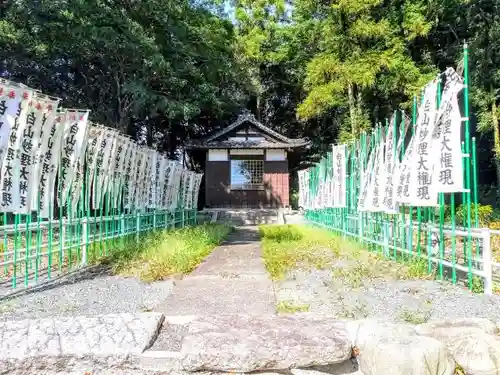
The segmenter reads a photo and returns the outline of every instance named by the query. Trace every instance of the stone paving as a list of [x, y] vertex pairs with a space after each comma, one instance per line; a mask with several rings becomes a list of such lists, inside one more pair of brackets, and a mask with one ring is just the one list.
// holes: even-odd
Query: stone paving
[[61, 367], [68, 371], [81, 365], [93, 367], [97, 363], [101, 363], [107, 368], [118, 366], [127, 361], [130, 356], [139, 355], [151, 346], [160, 328], [164, 318], [162, 314], [152, 313], [140, 314], [112, 314], [95, 317], [65, 317], [15, 321], [0, 323], [0, 374], [33, 373], [37, 370]]
[[257, 227], [242, 227], [233, 232], [223, 244], [215, 249], [195, 271], [181, 280], [177, 281], [172, 293], [164, 302], [153, 310], [168, 315], [209, 315], [242, 313], [263, 314], [274, 314], [276, 304], [273, 285], [265, 268], [261, 255], [260, 241]]

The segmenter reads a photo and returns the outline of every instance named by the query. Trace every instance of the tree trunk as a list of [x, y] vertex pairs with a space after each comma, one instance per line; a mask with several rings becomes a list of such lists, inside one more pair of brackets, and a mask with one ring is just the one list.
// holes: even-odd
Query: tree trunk
[[348, 86], [348, 99], [349, 107], [351, 122], [351, 133], [355, 139], [357, 132], [358, 134], [358, 128], [356, 112], [357, 112], [355, 96], [354, 95], [354, 89], [353, 84], [350, 83]]
[[256, 118], [260, 123], [261, 121], [261, 108], [260, 110], [261, 102], [261, 96], [260, 91], [257, 95], [256, 100]]
[[495, 101], [492, 104], [491, 110], [493, 126], [494, 144], [494, 159], [496, 172], [497, 182], [497, 202], [500, 202], [500, 132], [497, 113], [497, 107]]
[[363, 117], [362, 98], [362, 94], [361, 89], [357, 88], [356, 97], [357, 119], [359, 124], [358, 125], [357, 132], [353, 134], [356, 140], [359, 136], [360, 129], [363, 121]]

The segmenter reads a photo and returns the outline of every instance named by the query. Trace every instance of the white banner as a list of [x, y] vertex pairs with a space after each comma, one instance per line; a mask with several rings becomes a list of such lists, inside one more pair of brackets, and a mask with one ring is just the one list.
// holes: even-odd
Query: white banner
[[165, 179], [164, 192], [162, 205], [162, 209], [170, 209], [171, 192], [171, 188], [173, 184], [174, 175], [175, 171], [175, 162], [173, 161], [167, 160]]
[[335, 196], [333, 202], [333, 207], [338, 208], [342, 208], [346, 207], [346, 161], [347, 157], [346, 153], [347, 149], [345, 144], [337, 146], [333, 146], [333, 163], [334, 165], [333, 178], [335, 182], [334, 191]]
[[[71, 189], [78, 189], [79, 180], [81, 171], [80, 167], [83, 163], [86, 147], [86, 137], [88, 126], [88, 119], [89, 111], [66, 110], [66, 121], [62, 143], [62, 150], [61, 161], [59, 169], [59, 178], [58, 182], [60, 187], [61, 196], [57, 196], [59, 205], [65, 205], [70, 196], [69, 195]], [[75, 186], [72, 187], [73, 182], [75, 182]]]
[[41, 169], [38, 192], [39, 202], [39, 214], [41, 218], [51, 218], [53, 214], [55, 199], [54, 201], [56, 177], [61, 156], [62, 140], [64, 130], [64, 126], [66, 122], [66, 112], [58, 114], [52, 123], [49, 128], [45, 128], [42, 135], [42, 147], [45, 151], [43, 155], [43, 161]]
[[97, 156], [93, 181], [92, 187], [93, 195], [93, 207], [96, 209], [102, 208], [104, 195], [107, 189], [106, 184], [107, 180], [106, 175], [108, 173], [111, 156], [114, 143], [115, 132], [110, 129], [104, 129]]
[[168, 160], [166, 155], [160, 155], [159, 160], [158, 174], [157, 185], [157, 195], [156, 206], [160, 209], [164, 209], [164, 204], [163, 206], [165, 191], [165, 187], [167, 183], [167, 166]]
[[156, 188], [157, 174], [160, 172], [157, 170], [157, 166], [159, 170], [159, 165], [157, 165], [158, 157], [158, 153], [154, 150], [149, 150], [149, 168], [148, 191], [148, 208], [155, 208], [156, 204]]
[[181, 204], [180, 200], [181, 190], [181, 179], [183, 174], [183, 170], [181, 165], [176, 165], [175, 168], [171, 187], [170, 188], [170, 196], [171, 196], [169, 209], [174, 210], [178, 207], [178, 203]]
[[438, 115], [436, 130], [433, 139], [433, 151], [432, 155], [439, 155], [439, 159], [435, 161], [433, 188], [435, 193], [446, 193], [461, 192], [464, 190], [461, 142], [461, 129], [462, 119], [458, 99], [458, 93], [464, 88], [461, 79], [451, 67], [445, 72], [446, 82]]
[[19, 88], [16, 88], [0, 83], [0, 97], [1, 95], [0, 104], [0, 166], [4, 162], [5, 156], [9, 143], [9, 138], [11, 133], [11, 129], [15, 126], [15, 120], [18, 116], [19, 106], [23, 98], [23, 90]]
[[134, 196], [135, 188], [136, 166], [137, 166], [136, 159], [138, 153], [137, 150], [137, 144], [131, 142], [129, 146], [129, 151], [126, 160], [125, 164], [124, 197], [124, 208], [131, 211], [134, 206], [135, 201]]
[[372, 148], [364, 174], [363, 173], [362, 184], [360, 194], [358, 200], [358, 211], [367, 211], [371, 206], [372, 195], [371, 194], [372, 188], [373, 172], [373, 168], [378, 155], [379, 145]]
[[[49, 168], [50, 162], [47, 165], [46, 154], [48, 152], [53, 153], [52, 148], [56, 147], [59, 155], [61, 143], [60, 145], [62, 132], [60, 118], [57, 120], [57, 129], [53, 127], [58, 115], [57, 108], [60, 100], [56, 99], [45, 98], [44, 100], [40, 99], [37, 104], [36, 124], [40, 123], [39, 128], [38, 146], [34, 150], [34, 172], [32, 176], [31, 210], [37, 210], [39, 205], [43, 205], [40, 192], [42, 180], [42, 174], [49, 174], [47, 170], [44, 172], [41, 168]], [[52, 190], [48, 191], [49, 195], [53, 198], [53, 183]], [[59, 162], [59, 156], [58, 154], [55, 161]], [[47, 190], [45, 185], [42, 190]], [[57, 140], [53, 139], [55, 135]], [[55, 146], [54, 142], [58, 142]], [[54, 174], [54, 180], [56, 178]], [[56, 167], [57, 170], [57, 162]]]
[[410, 192], [410, 203], [414, 206], [424, 206], [429, 207], [438, 205], [437, 192], [432, 188], [433, 180], [433, 169], [434, 161], [431, 153], [432, 145], [431, 145], [437, 111], [437, 81], [433, 81], [425, 87], [423, 102], [419, 109], [415, 136], [417, 140], [411, 156], [410, 173], [410, 182], [409, 186]]
[[[95, 192], [94, 187], [95, 183], [95, 179], [97, 179], [97, 162], [102, 142], [104, 135], [104, 128], [97, 125], [93, 125], [89, 127], [87, 147], [86, 157], [87, 159], [87, 179], [86, 183], [88, 187], [92, 193], [93, 202], [95, 202]], [[90, 209], [90, 202], [91, 196], [89, 195], [86, 209]], [[95, 203], [91, 206], [95, 209]]]
[[43, 114], [45, 104], [43, 100], [33, 97], [28, 104], [26, 122], [23, 132], [21, 133], [19, 142], [20, 146], [19, 150], [20, 170], [20, 205], [15, 213], [26, 214], [30, 214], [32, 209], [32, 205], [37, 204], [37, 200], [33, 201], [33, 195], [36, 190], [35, 183], [38, 173], [36, 159], [36, 154], [39, 145]]
[[385, 151], [385, 141], [381, 139], [378, 149], [373, 171], [373, 175], [371, 180], [370, 189], [369, 195], [370, 199], [367, 203], [367, 210], [373, 212], [379, 212], [383, 210], [383, 206], [382, 206], [384, 190], [385, 180], [384, 149]]
[[[0, 189], [2, 194], [1, 200], [2, 212], [18, 212], [21, 206], [21, 192], [24, 198], [24, 205], [26, 205], [27, 184], [29, 183], [28, 174], [29, 166], [23, 162], [24, 166], [21, 169], [21, 162], [20, 158], [22, 137], [26, 126], [26, 122], [28, 106], [34, 92], [30, 90], [19, 88], [9, 88], [7, 95], [9, 98], [9, 103], [5, 115], [7, 121], [1, 126], [7, 125], [4, 136], [8, 137], [3, 161], [0, 185]], [[9, 129], [9, 135], [7, 135], [7, 129]]]
[[389, 125], [386, 143], [385, 156], [385, 168], [384, 173], [385, 179], [382, 203], [382, 210], [389, 214], [394, 214], [398, 213], [395, 200], [394, 179], [396, 163], [396, 148], [394, 127], [393, 123], [397, 120], [393, 118]]
[[129, 143], [129, 140], [123, 136], [119, 134], [117, 144], [115, 149], [114, 158], [113, 185], [113, 208], [117, 209], [122, 196], [123, 178], [124, 171], [125, 165], [125, 160]]
[[399, 165], [398, 169], [395, 177], [397, 182], [396, 195], [396, 203], [408, 204], [411, 202], [410, 195], [410, 183], [411, 171], [410, 164], [414, 146], [416, 142], [416, 137], [417, 136], [413, 135], [410, 141], [407, 149], [404, 155], [403, 160]]

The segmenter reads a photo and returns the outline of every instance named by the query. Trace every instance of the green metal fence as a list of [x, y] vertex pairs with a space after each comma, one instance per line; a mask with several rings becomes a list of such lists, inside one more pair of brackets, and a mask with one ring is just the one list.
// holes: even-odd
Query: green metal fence
[[88, 121], [89, 110], [58, 108], [59, 100], [22, 85], [0, 79], [0, 121], [3, 125], [0, 130], [0, 234], [4, 240], [0, 245], [0, 298], [16, 292], [66, 275], [94, 263], [118, 250], [131, 251], [141, 244], [142, 238], [152, 231], [179, 228], [197, 223], [197, 202], [201, 175], [187, 170], [180, 164], [151, 148], [140, 144], [112, 129]]
[[[465, 45], [463, 65], [463, 89], [459, 98], [461, 116], [461, 152], [463, 180], [463, 188], [460, 192], [438, 193], [438, 206], [432, 207], [413, 206], [407, 203], [397, 205], [394, 212], [372, 212], [360, 208], [360, 198], [367, 173], [377, 174], [379, 170], [373, 170], [375, 162], [370, 163], [369, 154], [375, 154], [377, 147], [386, 142], [396, 148], [397, 143], [402, 146], [393, 154], [396, 165], [401, 166], [411, 139], [416, 138], [417, 124], [417, 99], [414, 100], [413, 113], [410, 120], [402, 111], [395, 111], [391, 121], [387, 120], [384, 125], [378, 124], [370, 134], [362, 133], [359, 139], [346, 145], [345, 174], [341, 176], [344, 198], [343, 207], [334, 207], [328, 199], [328, 187], [337, 172], [333, 170], [334, 156], [330, 151], [317, 165], [302, 173], [300, 191], [301, 201], [309, 221], [330, 229], [343, 236], [354, 239], [365, 245], [370, 250], [379, 252], [386, 257], [405, 262], [419, 260], [428, 262], [428, 273], [435, 273], [437, 278], [455, 283], [465, 283], [472, 291], [483, 291], [488, 294], [492, 293], [492, 260], [489, 228], [480, 228], [478, 216], [477, 168], [475, 139], [470, 137], [469, 120], [468, 51]], [[438, 77], [437, 94], [437, 104], [439, 108], [443, 89]], [[402, 176], [400, 170], [395, 169], [393, 177]], [[432, 158], [441, 158], [438, 153], [428, 156]]]
[[71, 271], [83, 267], [109, 255], [114, 251], [128, 247], [132, 248], [134, 242], [139, 244], [143, 236], [152, 231], [179, 228], [189, 225], [196, 225], [196, 209], [179, 209], [174, 211], [156, 210], [151, 210], [147, 212], [118, 213], [105, 216], [98, 212], [91, 216], [76, 217], [72, 219], [63, 216], [53, 220], [36, 220], [36, 214], [30, 217], [18, 215], [12, 218], [13, 223], [0, 226], [0, 232], [3, 238], [3, 244], [0, 264], [3, 270], [3, 280], [0, 284], [0, 296], [8, 294], [17, 287], [30, 287], [66, 274]]

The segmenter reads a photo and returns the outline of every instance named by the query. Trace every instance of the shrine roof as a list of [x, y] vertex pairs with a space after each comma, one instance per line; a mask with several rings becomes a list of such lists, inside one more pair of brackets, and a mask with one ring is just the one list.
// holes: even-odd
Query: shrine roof
[[[236, 121], [228, 126], [200, 139], [192, 140], [186, 144], [186, 149], [229, 149], [248, 148], [271, 149], [288, 149], [308, 146], [310, 143], [308, 140], [301, 138], [296, 139], [287, 137], [267, 127], [257, 120], [253, 114], [247, 112], [239, 115]], [[240, 129], [246, 126], [247, 132], [235, 133]], [[247, 129], [254, 129], [254, 132], [249, 133]], [[230, 137], [231, 133], [237, 137]]]

